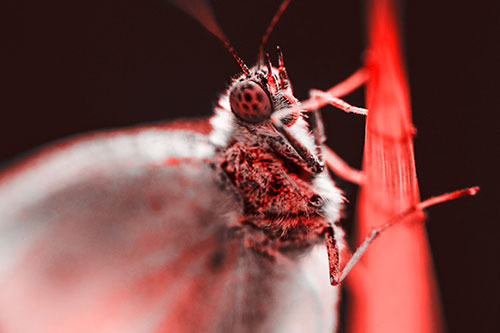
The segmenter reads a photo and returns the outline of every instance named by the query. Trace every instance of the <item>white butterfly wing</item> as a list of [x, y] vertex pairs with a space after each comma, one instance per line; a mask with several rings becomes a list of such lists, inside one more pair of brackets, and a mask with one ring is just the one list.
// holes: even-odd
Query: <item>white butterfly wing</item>
[[0, 181], [0, 332], [89, 332], [139, 332], [158, 331], [179, 332], [332, 331], [337, 290], [329, 286], [326, 254], [323, 248], [316, 249], [297, 263], [286, 261], [272, 262], [253, 253], [230, 231], [241, 215], [241, 205], [231, 190], [223, 188], [210, 162], [215, 149], [204, 135], [195, 132], [160, 128], [141, 128], [93, 135], [58, 145], [4, 174]]

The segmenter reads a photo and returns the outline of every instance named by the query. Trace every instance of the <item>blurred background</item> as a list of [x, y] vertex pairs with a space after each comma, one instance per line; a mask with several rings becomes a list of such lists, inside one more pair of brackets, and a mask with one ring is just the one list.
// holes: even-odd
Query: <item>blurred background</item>
[[[46, 144], [73, 135], [101, 129], [124, 127], [185, 117], [209, 117], [218, 95], [240, 69], [220, 42], [190, 17], [162, 0], [16, 1], [8, 1], [12, 9], [4, 49], [8, 58], [3, 64], [5, 94], [0, 125], [0, 159], [3, 168]], [[494, 1], [457, 2], [421, 0], [404, 2], [401, 8], [404, 43], [412, 100], [414, 123], [418, 131], [415, 140], [417, 170], [422, 198], [473, 185], [482, 186], [478, 196], [433, 207], [428, 210], [428, 231], [447, 328], [451, 332], [481, 332], [500, 331], [500, 260], [499, 167], [500, 153], [498, 136], [500, 104], [498, 94], [500, 72], [499, 3]], [[361, 66], [365, 42], [365, 3], [359, 0], [309, 1], [293, 0], [270, 37], [267, 49], [276, 62], [275, 45], [281, 45], [296, 97], [306, 99], [310, 88], [326, 89], [341, 81]], [[259, 0], [249, 1], [213, 0], [212, 4], [216, 16], [226, 35], [247, 64], [254, 65], [260, 40], [281, 0]], [[360, 168], [363, 144], [364, 118], [327, 107], [323, 113], [330, 147], [353, 166]], [[345, 226], [348, 234], [352, 232], [357, 187], [344, 181], [338, 181], [351, 203], [346, 214]], [[363, 89], [345, 98], [352, 104], [363, 107]]]

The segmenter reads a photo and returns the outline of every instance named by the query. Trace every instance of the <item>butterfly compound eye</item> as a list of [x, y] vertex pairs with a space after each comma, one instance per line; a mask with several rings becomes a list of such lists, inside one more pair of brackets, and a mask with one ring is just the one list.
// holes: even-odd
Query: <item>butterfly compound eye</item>
[[252, 123], [258, 123], [267, 119], [270, 115], [272, 110], [270, 98], [260, 85], [252, 81], [235, 82], [230, 92], [230, 103], [232, 111], [242, 120]]

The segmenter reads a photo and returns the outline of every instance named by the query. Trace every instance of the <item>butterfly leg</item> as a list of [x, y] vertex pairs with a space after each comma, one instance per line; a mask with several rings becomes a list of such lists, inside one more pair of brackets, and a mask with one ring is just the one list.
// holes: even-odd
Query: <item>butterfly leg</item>
[[338, 98], [346, 95], [357, 89], [367, 82], [368, 78], [368, 72], [365, 68], [361, 68], [354, 73], [346, 79], [326, 91], [329, 95]]
[[327, 166], [336, 174], [342, 178], [356, 184], [361, 185], [363, 181], [362, 178], [362, 172], [352, 168], [335, 153], [330, 148], [325, 145], [326, 139], [324, 132], [323, 122], [321, 118], [320, 110], [314, 110], [310, 125], [313, 133], [316, 149], [317, 158], [322, 163], [326, 161]]
[[[311, 117], [311, 127], [314, 137], [316, 149], [317, 161], [322, 164], [325, 160], [329, 168], [339, 176], [360, 186], [363, 182], [362, 172], [350, 167], [347, 163], [340, 158], [335, 152], [325, 145], [326, 138], [320, 112], [318, 108], [323, 105], [318, 105], [313, 112], [313, 117]], [[334, 105], [347, 112], [354, 112], [366, 115], [368, 110], [354, 107], [336, 97], [342, 96], [347, 94], [358, 88], [366, 82], [368, 76], [366, 70], [362, 68], [356, 72], [344, 81], [333, 87], [326, 92], [312, 90], [310, 95], [314, 95], [314, 92], [318, 92], [317, 99], [330, 104], [328, 101], [336, 102]], [[313, 99], [302, 103], [303, 106]], [[323, 147], [326, 147], [324, 152]]]
[[473, 187], [464, 189], [430, 198], [415, 205], [406, 210], [381, 226], [375, 229], [368, 235], [360, 246], [356, 250], [352, 256], [346, 264], [341, 270], [340, 274], [338, 274], [338, 268], [334, 267], [332, 271], [332, 260], [335, 265], [335, 254], [339, 252], [330, 249], [332, 236], [327, 227], [325, 234], [327, 241], [327, 245], [330, 269], [330, 277], [332, 285], [336, 285], [342, 282], [346, 278], [348, 274], [366, 251], [371, 243], [384, 231], [395, 225], [403, 222], [410, 218], [415, 217], [415, 215], [421, 219], [423, 219], [423, 209], [431, 206], [437, 204], [465, 196], [470, 195], [475, 195], [478, 191], [480, 187]]
[[318, 160], [322, 163], [324, 162], [323, 153], [323, 147], [326, 141], [326, 136], [324, 130], [323, 121], [319, 110], [313, 110], [313, 117], [310, 118], [310, 127], [312, 131], [316, 148], [316, 152]]
[[368, 110], [361, 108], [352, 106], [339, 98], [348, 94], [362, 86], [368, 79], [368, 72], [365, 68], [361, 68], [345, 80], [339, 83], [325, 92], [318, 90], [311, 90], [310, 93], [311, 99], [315, 99], [322, 106], [328, 104], [335, 106], [346, 112], [350, 112], [365, 115], [367, 114]]
[[[324, 130], [318, 109], [325, 105], [330, 104], [335, 106], [347, 112], [351, 112], [367, 116], [368, 110], [353, 106], [338, 98], [337, 95], [341, 95], [346, 94], [357, 88], [366, 82], [367, 77], [366, 70], [360, 69], [349, 78], [325, 92], [317, 90], [311, 90], [311, 98], [297, 106], [277, 112], [271, 116], [271, 120], [275, 128], [283, 134], [299, 154], [308, 164], [314, 172], [321, 172], [323, 168], [323, 153], [321, 148], [325, 141]], [[287, 116], [299, 110], [313, 110], [315, 124], [313, 128], [316, 146], [316, 157], [311, 154], [303, 147], [299, 141], [294, 138], [282, 121]], [[360, 183], [361, 179], [355, 170], [351, 169], [336, 155], [330, 149], [329, 154], [332, 169], [336, 170], [336, 165], [340, 166], [339, 170], [349, 170], [344, 178], [355, 183]]]
[[362, 115], [366, 116], [368, 114], [368, 110], [364, 108], [353, 106], [339, 98], [335, 97], [328, 93], [320, 90], [312, 89], [310, 92], [310, 97], [307, 101], [303, 102], [302, 106], [306, 109], [317, 109], [329, 104], [338, 108], [348, 113], [353, 113]]
[[310, 91], [310, 98], [301, 102], [300, 109], [304, 111], [310, 111], [318, 109], [326, 105], [332, 105], [346, 112], [364, 115], [368, 115], [368, 110], [363, 108], [353, 106], [339, 98], [358, 88], [366, 82], [368, 78], [367, 70], [363, 68], [356, 72], [347, 79], [326, 91], [316, 90], [314, 89]]
[[322, 230], [326, 240], [327, 251], [329, 264], [330, 283], [334, 286], [338, 285], [340, 283], [339, 279], [340, 269], [340, 260], [339, 249], [336, 243], [334, 236], [334, 231], [331, 225]]
[[350, 166], [343, 160], [332, 150], [327, 146], [325, 146], [325, 160], [328, 167], [336, 174], [342, 178], [346, 180], [359, 185], [363, 185], [363, 175], [362, 171], [355, 169]]
[[327, 249], [329, 264], [330, 278], [330, 282], [333, 287], [341, 283], [366, 251], [371, 243], [385, 230], [396, 223], [401, 221], [420, 210], [413, 208], [406, 213], [402, 214], [390, 222], [380, 227], [373, 230], [365, 239], [361, 245], [356, 250], [349, 260], [341, 270], [340, 267], [339, 251], [334, 238], [333, 229], [331, 226], [325, 229], [324, 233], [326, 240]]
[[342, 269], [337, 280], [335, 284], [332, 281], [332, 285], [336, 285], [342, 282], [346, 278], [348, 274], [366, 251], [371, 243], [384, 231], [398, 222], [404, 221], [410, 216], [414, 214], [421, 213], [422, 215], [422, 210], [416, 206], [411, 208], [391, 221], [375, 229], [368, 235], [360, 246], [356, 250], [352, 256]]

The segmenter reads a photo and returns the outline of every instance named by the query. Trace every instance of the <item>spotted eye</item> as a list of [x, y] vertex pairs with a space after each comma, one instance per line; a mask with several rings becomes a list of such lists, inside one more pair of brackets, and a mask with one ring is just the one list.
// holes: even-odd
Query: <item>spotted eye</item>
[[235, 82], [230, 92], [230, 103], [232, 111], [241, 119], [251, 123], [258, 123], [264, 121], [270, 116], [272, 109], [270, 99], [262, 87], [257, 83], [247, 80], [249, 81]]

